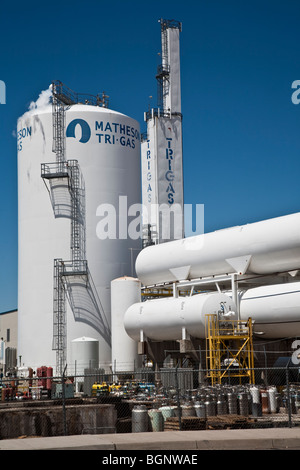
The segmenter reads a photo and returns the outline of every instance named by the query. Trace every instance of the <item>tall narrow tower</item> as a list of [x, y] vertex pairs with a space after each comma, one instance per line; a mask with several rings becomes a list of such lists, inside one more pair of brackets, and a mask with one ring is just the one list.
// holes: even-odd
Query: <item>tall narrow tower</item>
[[144, 139], [141, 146], [142, 170], [142, 195], [143, 211], [142, 215], [143, 231], [143, 246], [167, 241], [184, 237], [183, 192], [182, 143], [181, 85], [180, 80], [180, 39], [181, 25], [178, 21], [161, 19], [161, 40], [162, 46], [161, 63], [158, 67], [156, 78], [158, 86], [158, 107], [152, 109], [145, 113], [145, 120], [147, 124], [147, 135]]

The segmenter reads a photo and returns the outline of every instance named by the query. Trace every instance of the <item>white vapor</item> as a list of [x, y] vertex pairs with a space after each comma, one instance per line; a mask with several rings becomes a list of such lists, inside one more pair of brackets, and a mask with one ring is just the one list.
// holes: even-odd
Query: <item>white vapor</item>
[[50, 85], [48, 89], [41, 91], [41, 92], [36, 102], [32, 101], [29, 106], [29, 111], [30, 111], [43, 108], [47, 106], [50, 102], [50, 100], [52, 93], [52, 85]]
[[[18, 119], [18, 123], [17, 127], [26, 125], [30, 125], [30, 119], [34, 116], [33, 126], [41, 125], [38, 115], [35, 116], [36, 112], [45, 109], [50, 104], [50, 100], [52, 95], [52, 84], [45, 90], [41, 91], [37, 100], [31, 102], [29, 106], [27, 111]], [[12, 136], [15, 137], [17, 136], [17, 131], [13, 130], [12, 132]]]

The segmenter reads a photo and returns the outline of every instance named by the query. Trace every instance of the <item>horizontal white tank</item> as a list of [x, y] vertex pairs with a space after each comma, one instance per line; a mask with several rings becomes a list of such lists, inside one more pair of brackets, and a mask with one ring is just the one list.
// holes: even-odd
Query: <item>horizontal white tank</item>
[[300, 282], [276, 285], [264, 286], [250, 289], [241, 295], [240, 306], [240, 314], [241, 320], [245, 320], [251, 317], [254, 321], [254, 333], [258, 333], [262, 334], [262, 338], [280, 338], [300, 336]]
[[241, 226], [234, 227], [196, 236], [148, 247], [142, 250], [137, 258], [136, 265], [137, 276], [145, 286], [215, 275], [238, 273], [270, 274], [280, 272], [291, 271], [300, 269], [300, 212], [289, 215]]
[[190, 335], [197, 338], [205, 338], [205, 327], [206, 315], [211, 314], [229, 314], [231, 319], [237, 319], [236, 313], [236, 308], [231, 298], [224, 294], [220, 293], [209, 293], [207, 294], [198, 294], [190, 297], [166, 298], [156, 299], [134, 304], [127, 309], [124, 319], [125, 330], [130, 337], [136, 341], [140, 341], [142, 333], [146, 339], [161, 341], [185, 339], [184, 335]]

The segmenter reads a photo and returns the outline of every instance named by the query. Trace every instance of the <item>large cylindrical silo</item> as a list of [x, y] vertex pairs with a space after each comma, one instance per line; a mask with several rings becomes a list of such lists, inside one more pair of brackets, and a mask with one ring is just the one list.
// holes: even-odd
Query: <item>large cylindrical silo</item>
[[133, 304], [140, 301], [141, 297], [141, 284], [139, 280], [131, 277], [122, 277], [111, 281], [111, 319], [112, 341], [112, 367], [114, 372], [122, 372], [133, 371], [137, 367], [138, 355], [137, 346], [136, 342], [129, 337], [126, 332], [124, 326], [124, 317], [127, 309]]
[[[82, 287], [74, 288], [74, 297], [77, 303], [75, 313], [67, 306], [67, 350], [69, 355], [71, 341], [79, 337], [91, 337], [99, 340], [99, 359], [101, 368], [111, 363], [111, 340], [103, 331], [103, 324], [110, 324], [110, 283], [113, 279], [133, 273], [132, 254], [136, 255], [139, 249], [139, 240], [126, 233], [128, 222], [126, 208], [140, 202], [140, 147], [139, 124], [132, 118], [106, 108], [77, 104], [66, 109], [66, 160], [77, 160], [84, 178], [85, 190], [84, 194], [86, 214], [86, 257], [99, 305], [98, 311], [90, 312], [90, 300]], [[52, 347], [53, 325], [53, 259], [70, 260], [70, 221], [68, 183], [58, 179], [55, 189], [55, 194], [51, 194], [46, 182], [41, 178], [41, 164], [55, 162], [56, 156], [52, 151], [53, 143], [52, 107], [48, 105], [42, 109], [35, 109], [24, 114], [18, 121], [18, 155], [19, 253], [18, 296], [19, 332], [18, 351], [22, 364], [34, 367], [41, 365], [55, 366], [56, 357]], [[49, 195], [57, 210], [55, 218]]]

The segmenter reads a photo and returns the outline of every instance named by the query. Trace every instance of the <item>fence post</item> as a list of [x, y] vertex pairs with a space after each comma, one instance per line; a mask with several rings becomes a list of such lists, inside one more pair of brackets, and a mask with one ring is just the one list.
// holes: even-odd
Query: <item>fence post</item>
[[291, 429], [292, 426], [291, 417], [291, 402], [290, 395], [289, 376], [289, 372], [290, 360], [292, 359], [289, 359], [287, 363], [286, 370], [286, 380], [287, 396], [288, 414], [288, 425]]
[[63, 422], [64, 434], [66, 437], [67, 433], [66, 416], [66, 408], [65, 389], [65, 374], [67, 366], [68, 365], [66, 365], [63, 372], [62, 379], [62, 397], [63, 415]]
[[177, 364], [175, 371], [175, 382], [176, 388], [177, 406], [178, 410], [179, 428], [180, 432], [182, 429], [182, 421], [181, 416], [182, 418], [182, 413], [180, 401], [179, 385], [178, 376], [178, 366]]

